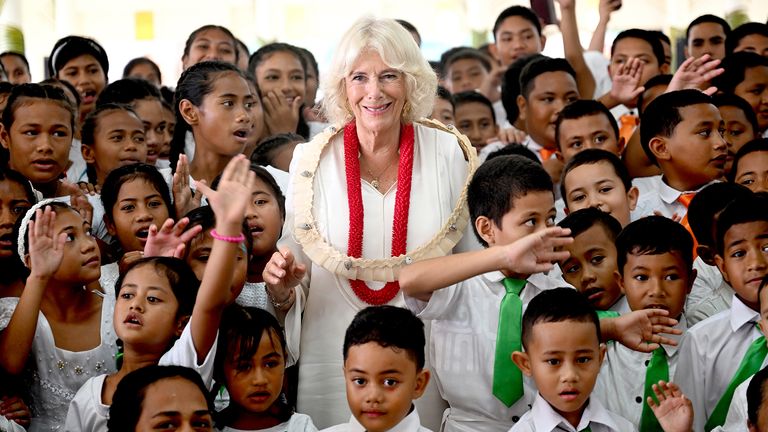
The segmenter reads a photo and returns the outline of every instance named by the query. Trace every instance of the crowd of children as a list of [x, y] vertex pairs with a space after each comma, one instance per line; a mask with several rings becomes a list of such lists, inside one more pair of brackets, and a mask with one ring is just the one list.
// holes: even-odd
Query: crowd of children
[[[23, 53], [0, 53], [0, 135], [0, 263], [8, 272], [0, 283], [0, 431], [317, 431], [562, 431], [766, 431], [768, 420], [768, 208], [768, 24], [749, 22], [733, 28], [719, 16], [703, 15], [690, 22], [679, 67], [671, 64], [670, 39], [660, 32], [629, 28], [613, 39], [608, 59], [601, 55], [607, 23], [621, 1], [600, 0], [600, 20], [587, 51], [579, 41], [574, 0], [558, 0], [566, 58], [550, 58], [540, 54], [546, 42], [539, 17], [528, 7], [510, 6], [493, 22], [493, 42], [483, 47], [453, 47], [433, 65], [440, 82], [431, 117], [465, 134], [482, 162], [468, 184], [466, 201], [477, 250], [407, 263], [398, 276], [407, 309], [388, 305], [364, 308], [349, 322], [343, 343], [343, 371], [350, 416], [348, 424], [320, 424], [296, 409], [303, 294], [298, 286], [284, 299], [274, 298], [262, 275], [281, 238], [293, 234], [284, 225], [294, 149], [328, 127], [316, 93], [321, 76], [311, 52], [283, 42], [268, 43], [253, 53], [226, 28], [208, 24], [189, 34], [182, 58], [184, 71], [173, 89], [163, 87], [159, 67], [148, 58], [136, 58], [124, 67], [123, 79], [108, 84], [109, 56], [96, 40], [72, 35], [55, 42], [48, 61], [49, 79], [34, 84]], [[447, 407], [441, 418], [416, 409], [415, 402], [434, 384]], [[406, 21], [399, 21], [417, 40], [419, 32]]]

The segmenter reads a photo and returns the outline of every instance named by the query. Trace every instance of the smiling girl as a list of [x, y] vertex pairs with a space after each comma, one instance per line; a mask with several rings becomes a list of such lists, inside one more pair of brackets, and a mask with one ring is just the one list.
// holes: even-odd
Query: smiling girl
[[81, 99], [79, 108], [81, 120], [94, 109], [97, 98], [106, 85], [109, 68], [109, 63], [107, 55], [103, 47], [93, 39], [77, 36], [68, 36], [57, 41], [48, 59], [48, 70], [51, 76], [71, 83], [77, 90]]

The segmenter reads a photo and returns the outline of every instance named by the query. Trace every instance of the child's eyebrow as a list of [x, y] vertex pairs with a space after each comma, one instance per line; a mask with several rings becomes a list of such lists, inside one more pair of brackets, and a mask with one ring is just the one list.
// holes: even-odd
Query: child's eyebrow
[[279, 358], [283, 357], [278, 353], [276, 352], [272, 352], [270, 353], [265, 355], [261, 358], [266, 359], [275, 358], [275, 357]]
[[386, 375], [401, 374], [403, 373], [399, 370], [395, 369], [389, 369], [380, 372], [379, 375]]
[[252, 193], [252, 196], [261, 195], [266, 195], [271, 196], [271, 194], [267, 191], [257, 190]]
[[58, 232], [61, 233], [74, 231], [75, 227], [73, 226], [67, 226], [63, 228]]

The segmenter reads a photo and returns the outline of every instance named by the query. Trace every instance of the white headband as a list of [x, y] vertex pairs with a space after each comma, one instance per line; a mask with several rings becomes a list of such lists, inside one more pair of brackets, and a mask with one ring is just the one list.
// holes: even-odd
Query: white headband
[[25, 267], [29, 267], [24, 258], [27, 253], [24, 242], [28, 228], [29, 223], [31, 219], [35, 214], [36, 210], [41, 208], [54, 202], [61, 202], [55, 199], [43, 199], [29, 208], [22, 219], [19, 230], [17, 241], [17, 249], [21, 262]]

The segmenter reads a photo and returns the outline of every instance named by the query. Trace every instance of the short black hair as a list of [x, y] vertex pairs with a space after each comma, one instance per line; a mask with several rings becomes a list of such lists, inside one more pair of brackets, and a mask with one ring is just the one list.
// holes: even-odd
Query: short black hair
[[496, 41], [499, 28], [506, 19], [514, 16], [518, 16], [532, 23], [536, 29], [538, 36], [541, 36], [542, 30], [541, 24], [538, 15], [531, 9], [527, 7], [518, 5], [509, 7], [503, 10], [497, 17], [493, 27], [493, 31], [494, 41]]
[[724, 257], [725, 243], [725, 235], [732, 226], [740, 224], [744, 224], [753, 222], [768, 221], [768, 195], [761, 193], [756, 193], [742, 198], [738, 198], [732, 201], [720, 214], [716, 221], [715, 240], [718, 254]]
[[729, 24], [723, 18], [710, 14], [705, 14], [698, 17], [691, 21], [686, 30], [686, 42], [688, 42], [690, 37], [690, 32], [693, 27], [700, 24], [705, 23], [712, 23], [717, 24], [721, 26], [724, 32], [726, 42], [731, 32], [731, 28]]
[[453, 97], [450, 91], [445, 88], [445, 87], [438, 85], [436, 93], [437, 98], [445, 100], [449, 102], [454, 110], [455, 110], [455, 103], [453, 99]]
[[491, 60], [483, 53], [475, 48], [463, 47], [456, 51], [445, 61], [441, 75], [448, 78], [448, 72], [453, 63], [460, 60], [477, 60], [488, 73], [492, 70], [492, 65]]
[[462, 50], [467, 49], [473, 49], [472, 47], [466, 46], [458, 46], [450, 48], [442, 53], [441, 52], [440, 58], [438, 62], [438, 67], [439, 68], [435, 69], [439, 77], [444, 78], [443, 73], [445, 69], [449, 59], [456, 53]]
[[768, 393], [768, 368], [767, 366], [756, 373], [751, 379], [748, 385], [746, 394], [747, 402], [747, 413], [748, 421], [752, 426], [757, 427], [760, 408], [766, 398], [766, 393]]
[[608, 108], [600, 102], [595, 100], [588, 100], [580, 99], [565, 106], [558, 115], [555, 125], [555, 139], [558, 149], [562, 150], [560, 143], [560, 129], [561, 125], [564, 120], [575, 120], [584, 117], [602, 114], [607, 118], [617, 140], [619, 137], [619, 128], [616, 120]]
[[536, 324], [553, 323], [571, 321], [594, 324], [598, 341], [602, 340], [601, 335], [599, 319], [594, 308], [584, 296], [574, 289], [562, 287], [543, 291], [530, 301], [522, 319], [522, 330], [521, 334], [522, 344], [526, 349], [532, 337], [533, 328]]
[[714, 246], [713, 230], [717, 215], [729, 204], [736, 199], [749, 196], [753, 193], [744, 186], [733, 183], [720, 182], [708, 185], [697, 193], [690, 202], [687, 213], [688, 221], [694, 236], [699, 244], [706, 246]]
[[727, 54], [733, 53], [735, 49], [743, 38], [750, 35], [757, 34], [768, 38], [768, 24], [757, 22], [747, 22], [733, 29], [727, 37], [725, 42]]
[[396, 19], [395, 21], [408, 31], [408, 32], [416, 35], [417, 37], [416, 42], [417, 40], [417, 45], [421, 45], [422, 40], [421, 35], [417, 28], [413, 24], [406, 20], [402, 19]]
[[642, 218], [630, 223], [624, 228], [616, 239], [617, 255], [617, 267], [619, 272], [623, 277], [628, 255], [657, 255], [667, 253], [677, 253], [683, 260], [686, 266], [686, 270], [690, 273], [693, 265], [693, 240], [689, 232], [680, 224], [666, 217], [653, 215]]
[[648, 43], [652, 49], [652, 51], [657, 61], [657, 64], [660, 68], [665, 62], [664, 48], [658, 35], [651, 31], [637, 28], [633, 28], [620, 32], [614, 40], [611, 47], [611, 57], [613, 57], [618, 42], [627, 38], [633, 38], [642, 40]]
[[147, 65], [153, 69], [157, 76], [159, 82], [162, 82], [162, 75], [158, 65], [153, 61], [146, 57], [139, 57], [131, 60], [127, 63], [123, 70], [122, 78], [129, 78], [134, 68], [140, 65]]
[[641, 119], [640, 135], [642, 148], [651, 162], [658, 165], [655, 155], [651, 151], [649, 144], [651, 140], [656, 137], [670, 137], [679, 123], [683, 121], [682, 115], [680, 113], [681, 108], [701, 104], [712, 104], [712, 98], [699, 90], [689, 89], [685, 89], [662, 94], [650, 103], [642, 114]]
[[485, 106], [490, 110], [491, 116], [495, 126], [497, 123], [497, 121], [495, 113], [492, 102], [486, 97], [480, 93], [471, 89], [470, 91], [466, 91], [457, 93], [453, 95], [453, 100], [454, 110], [460, 106], [464, 104], [471, 103], [477, 103], [481, 104]]
[[564, 72], [570, 75], [575, 81], [576, 77], [576, 73], [568, 61], [562, 58], [556, 58], [542, 57], [527, 64], [522, 70], [520, 74], [520, 94], [527, 100], [534, 87], [535, 79], [542, 74], [549, 72]]
[[728, 182], [735, 182], [735, 178], [739, 163], [743, 157], [751, 153], [764, 151], [768, 152], [768, 138], [758, 138], [744, 144], [737, 152], [734, 158], [731, 170], [727, 177]]
[[638, 97], [637, 104], [638, 113], [642, 116], [642, 108], [645, 97], [644, 96], [645, 92], [654, 87], [663, 85], [667, 87], [670, 83], [673, 76], [670, 74], [660, 74], [654, 76], [647, 80], [644, 86], [644, 91], [640, 93]]
[[481, 216], [485, 216], [499, 226], [504, 215], [514, 208], [515, 201], [531, 192], [547, 191], [552, 192], [553, 186], [551, 178], [541, 165], [523, 156], [513, 155], [497, 157], [482, 164], [475, 173], [468, 187], [468, 205], [470, 213], [472, 227], [477, 238], [484, 247], [488, 245], [478, 233], [474, 222]]
[[616, 174], [621, 180], [626, 192], [630, 190], [632, 186], [631, 178], [627, 168], [618, 156], [604, 149], [586, 149], [576, 154], [565, 166], [562, 172], [560, 186], [561, 196], [567, 205], [567, 197], [565, 187], [565, 180], [568, 174], [574, 169], [583, 165], [589, 165], [598, 163], [604, 161], [609, 163], [613, 168]]
[[[666, 42], [667, 44], [671, 45], [671, 40], [668, 35], [666, 35], [663, 31], [657, 30], [649, 30], [652, 34], [656, 35], [656, 36], [662, 43]], [[666, 64], [666, 59], [665, 62]]]
[[768, 59], [757, 53], [744, 51], [730, 54], [729, 54], [722, 60], [720, 67], [724, 69], [723, 73], [712, 79], [712, 84], [717, 87], [720, 91], [728, 93], [734, 93], [735, 87], [744, 81], [747, 69], [759, 67], [768, 67]]
[[576, 237], [594, 226], [601, 226], [604, 230], [611, 242], [614, 242], [622, 229], [621, 224], [614, 217], [607, 213], [594, 207], [588, 207], [571, 213], [558, 223], [557, 225], [571, 230], [571, 237]]
[[131, 105], [137, 100], [150, 98], [162, 101], [159, 89], [149, 82], [143, 79], [137, 78], [124, 78], [113, 82], [106, 86], [99, 95], [96, 102], [96, 107], [101, 106], [109, 103]]
[[347, 329], [344, 340], [343, 351], [343, 357], [346, 362], [350, 348], [372, 342], [376, 343], [385, 348], [390, 347], [404, 350], [407, 354], [416, 364], [418, 370], [423, 369], [425, 362], [425, 342], [424, 325], [422, 321], [407, 309], [388, 305], [382, 306], [370, 306], [358, 312]]
[[730, 106], [735, 107], [742, 111], [745, 117], [752, 127], [755, 136], [759, 136], [759, 128], [756, 114], [749, 103], [741, 97], [732, 93], [721, 93], [713, 95], [712, 101], [716, 107]]
[[511, 125], [517, 121], [519, 114], [519, 110], [517, 104], [517, 97], [520, 93], [520, 74], [527, 64], [537, 59], [546, 58], [543, 54], [537, 53], [518, 58], [510, 65], [504, 73], [501, 85], [501, 101], [506, 113], [507, 119]]
[[516, 155], [524, 157], [542, 166], [542, 164], [537, 155], [529, 148], [519, 143], [510, 143], [497, 150], [490, 153], [486, 158], [486, 162], [494, 158], [503, 156]]
[[16, 57], [21, 60], [24, 64], [26, 68], [28, 73], [30, 72], [30, 68], [28, 60], [24, 54], [20, 52], [16, 51], [11, 50], [0, 53], [0, 59], [7, 57]]

